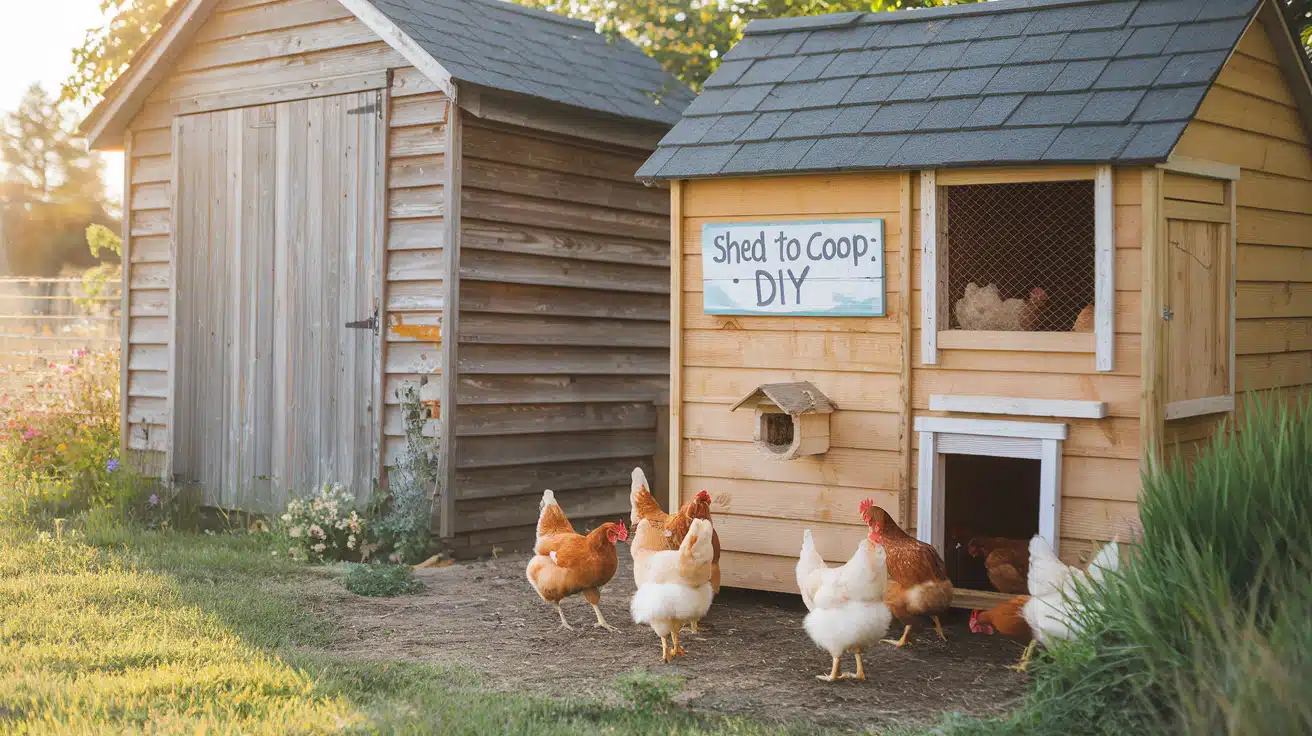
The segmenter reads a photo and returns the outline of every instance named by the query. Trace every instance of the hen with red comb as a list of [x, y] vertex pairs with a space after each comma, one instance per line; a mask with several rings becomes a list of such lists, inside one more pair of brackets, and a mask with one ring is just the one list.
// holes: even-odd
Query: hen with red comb
[[[668, 515], [655, 500], [642, 468], [635, 468], [632, 473], [631, 496], [631, 519], [633, 526], [633, 537], [630, 548], [634, 563], [635, 584], [641, 586], [645, 580], [649, 557], [654, 553], [679, 549], [695, 518], [711, 521], [711, 505], [713, 500], [709, 492], [701, 490], [674, 513]], [[711, 584], [714, 592], [718, 594], [720, 585], [719, 559], [721, 550], [718, 532], [712, 531], [712, 546], [713, 550]]]

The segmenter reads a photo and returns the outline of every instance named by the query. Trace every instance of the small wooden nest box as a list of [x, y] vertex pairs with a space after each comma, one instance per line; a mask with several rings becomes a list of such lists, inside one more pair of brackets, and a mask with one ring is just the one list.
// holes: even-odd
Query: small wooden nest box
[[788, 460], [807, 455], [823, 454], [829, 449], [830, 427], [830, 415], [836, 408], [832, 401], [810, 382], [803, 381], [760, 385], [731, 408], [733, 412], [749, 404], [755, 406], [756, 418], [754, 433], [754, 444], [761, 453], [773, 459]]

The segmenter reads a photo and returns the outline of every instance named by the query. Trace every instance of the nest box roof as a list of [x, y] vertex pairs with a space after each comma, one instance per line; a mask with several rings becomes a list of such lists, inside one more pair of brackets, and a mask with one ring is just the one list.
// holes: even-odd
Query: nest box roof
[[768, 400], [787, 413], [794, 415], [810, 413], [831, 413], [837, 408], [830, 399], [811, 383], [803, 381], [796, 382], [765, 384], [759, 386], [732, 407], [730, 411], [735, 411], [744, 405], [762, 397]]

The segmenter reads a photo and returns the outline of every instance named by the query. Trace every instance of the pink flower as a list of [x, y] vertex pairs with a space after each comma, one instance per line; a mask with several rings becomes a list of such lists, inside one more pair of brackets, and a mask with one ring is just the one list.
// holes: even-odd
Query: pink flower
[[29, 427], [22, 435], [22, 439], [27, 440], [31, 440], [40, 435], [40, 432], [36, 431], [36, 430]]
[[89, 351], [84, 348], [79, 348], [74, 350], [73, 350], [71, 354], [73, 359], [76, 360], [80, 359], [88, 355]]
[[73, 374], [76, 370], [75, 366], [71, 364], [64, 364], [59, 366], [61, 375], [65, 375], [65, 376]]

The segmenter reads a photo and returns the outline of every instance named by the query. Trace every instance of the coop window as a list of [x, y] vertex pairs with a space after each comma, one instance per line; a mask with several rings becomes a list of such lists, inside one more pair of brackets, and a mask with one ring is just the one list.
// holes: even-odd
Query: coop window
[[1095, 284], [1094, 253], [1094, 206], [1092, 181], [1071, 181], [969, 185], [945, 187], [947, 297], [951, 329], [1041, 332], [1091, 331]]
[[1100, 166], [1025, 170], [994, 169], [921, 172], [922, 248], [922, 361], [935, 365], [938, 349], [1031, 350], [1096, 354], [1096, 370], [1113, 370], [1115, 227], [1112, 167]]

